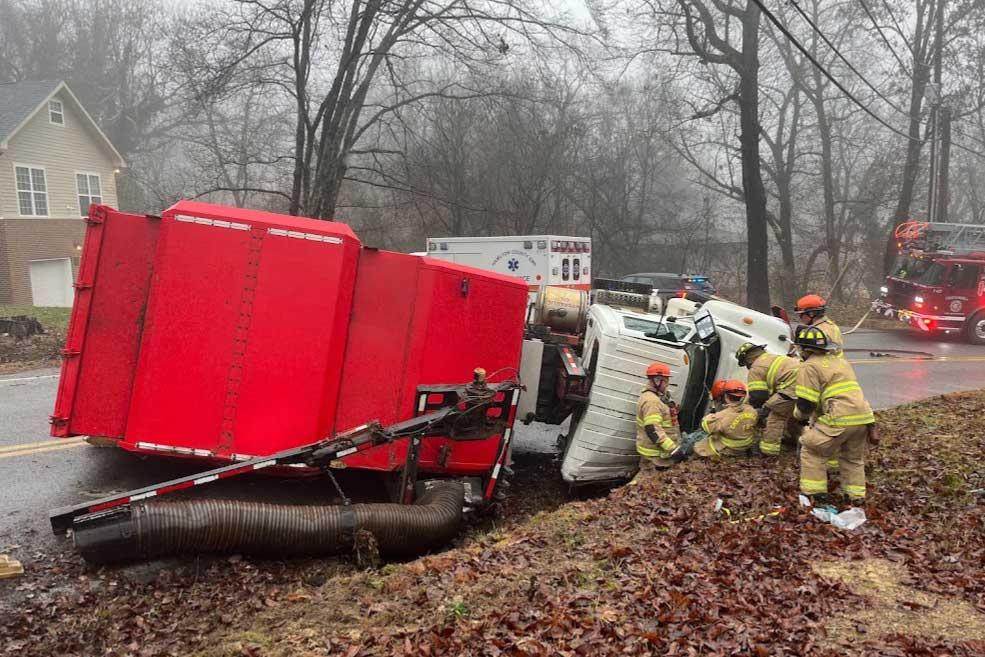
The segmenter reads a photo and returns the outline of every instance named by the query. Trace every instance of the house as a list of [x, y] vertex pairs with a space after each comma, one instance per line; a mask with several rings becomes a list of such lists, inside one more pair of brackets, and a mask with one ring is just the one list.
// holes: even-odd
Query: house
[[0, 82], [0, 304], [32, 304], [38, 306], [71, 306], [74, 296], [73, 284], [81, 252], [88, 206], [93, 202], [117, 206], [116, 175], [126, 165], [122, 157], [63, 81]]

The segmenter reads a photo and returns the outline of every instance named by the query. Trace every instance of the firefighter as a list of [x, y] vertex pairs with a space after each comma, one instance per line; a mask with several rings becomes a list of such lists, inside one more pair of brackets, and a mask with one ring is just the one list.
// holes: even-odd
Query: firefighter
[[646, 373], [648, 383], [640, 395], [638, 403], [636, 449], [641, 457], [641, 466], [652, 465], [661, 468], [669, 467], [681, 458], [670, 456], [677, 448], [680, 442], [680, 435], [677, 418], [676, 407], [667, 392], [670, 378], [670, 369], [665, 363], [655, 362], [648, 366]]
[[834, 456], [840, 460], [841, 492], [853, 506], [863, 505], [865, 496], [865, 454], [867, 438], [877, 441], [872, 410], [865, 398], [851, 365], [836, 353], [837, 346], [829, 341], [823, 330], [814, 326], [801, 326], [797, 332], [793, 343], [800, 348], [802, 363], [798, 372], [794, 418], [806, 427], [800, 439], [801, 453], [800, 489], [815, 505], [828, 502], [828, 491], [826, 462]]
[[799, 316], [802, 324], [819, 328], [823, 331], [828, 338], [830, 344], [836, 347], [835, 353], [841, 355], [844, 343], [842, 333], [837, 324], [826, 316], [826, 300], [818, 294], [807, 294], [799, 299], [794, 310]]
[[735, 357], [741, 367], [748, 368], [747, 384], [749, 393], [748, 403], [757, 411], [757, 427], [763, 430], [759, 445], [760, 454], [770, 457], [779, 456], [782, 441], [793, 413], [795, 398], [798, 364], [795, 359], [787, 356], [767, 353], [765, 345], [759, 345], [748, 342], [741, 345], [735, 353]]
[[689, 438], [700, 438], [692, 444], [694, 454], [707, 458], [716, 458], [748, 455], [754, 443], [757, 418], [756, 411], [746, 401], [747, 388], [745, 384], [736, 380], [715, 381], [712, 387], [712, 395], [715, 402], [716, 411], [705, 416], [701, 423], [701, 432], [692, 433]]

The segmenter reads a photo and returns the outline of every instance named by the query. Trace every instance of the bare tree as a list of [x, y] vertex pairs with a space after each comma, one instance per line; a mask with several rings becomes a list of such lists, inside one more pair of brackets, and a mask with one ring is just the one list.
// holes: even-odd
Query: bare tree
[[290, 95], [294, 104], [293, 169], [289, 212], [323, 218], [333, 216], [344, 181], [352, 178], [358, 159], [392, 150], [387, 129], [380, 127], [407, 106], [428, 98], [467, 99], [487, 94], [490, 90], [469, 88], [454, 77], [439, 81], [432, 75], [421, 75], [423, 61], [439, 58], [469, 69], [506, 60], [512, 48], [529, 47], [540, 39], [562, 40], [575, 32], [562, 24], [542, 19], [534, 7], [518, 0], [415, 0], [399, 3], [382, 0], [353, 0], [342, 4], [328, 0], [231, 0], [186, 22], [184, 38], [176, 40], [176, 51], [186, 73], [202, 81], [195, 93], [204, 94], [223, 92], [247, 79], [260, 80], [271, 89]]
[[[677, 54], [690, 54], [707, 64], [724, 67], [736, 77], [735, 90], [719, 100], [718, 108], [734, 100], [739, 106], [739, 148], [741, 155], [741, 195], [746, 211], [747, 255], [747, 302], [751, 307], [768, 312], [770, 307], [768, 262], [769, 242], [766, 193], [761, 174], [759, 102], [760, 82], [760, 10], [757, 4], [750, 0], [645, 0], [655, 18], [669, 28], [674, 35], [672, 53]], [[686, 46], [680, 45], [682, 37], [676, 36], [682, 32]]]

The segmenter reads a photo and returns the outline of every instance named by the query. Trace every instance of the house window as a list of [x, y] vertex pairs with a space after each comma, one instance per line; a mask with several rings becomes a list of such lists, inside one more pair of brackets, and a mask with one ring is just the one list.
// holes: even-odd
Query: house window
[[23, 216], [48, 216], [48, 206], [45, 169], [27, 166], [15, 166], [16, 187], [18, 197], [19, 213]]
[[82, 173], [76, 173], [80, 215], [84, 217], [88, 215], [89, 206], [93, 203], [102, 203], [102, 198], [100, 180], [99, 175]]
[[48, 104], [49, 117], [50, 123], [58, 125], [64, 125], [64, 118], [63, 105], [61, 101], [51, 100]]

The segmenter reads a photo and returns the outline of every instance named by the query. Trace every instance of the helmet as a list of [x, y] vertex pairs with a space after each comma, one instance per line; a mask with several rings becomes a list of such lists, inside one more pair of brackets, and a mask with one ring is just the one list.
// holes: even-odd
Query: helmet
[[813, 349], [821, 351], [830, 351], [838, 348], [831, 344], [823, 331], [815, 326], [805, 326], [801, 325], [795, 330], [794, 344], [803, 348]]
[[718, 380], [713, 383], [711, 390], [711, 394], [712, 398], [717, 399], [726, 394], [737, 396], [745, 396], [746, 392], [746, 386], [743, 382], [736, 380]]
[[818, 294], [809, 294], [800, 298], [795, 306], [794, 311], [799, 314], [807, 314], [814, 317], [822, 315], [826, 312], [826, 300]]
[[751, 356], [756, 352], [760, 350], [765, 350], [766, 345], [758, 345], [750, 342], [746, 342], [739, 347], [735, 354], [735, 357], [740, 367], [744, 367], [749, 364]]
[[668, 365], [660, 362], [654, 362], [649, 365], [646, 370], [646, 376], [651, 377], [660, 376], [668, 378], [670, 377], [670, 369]]

